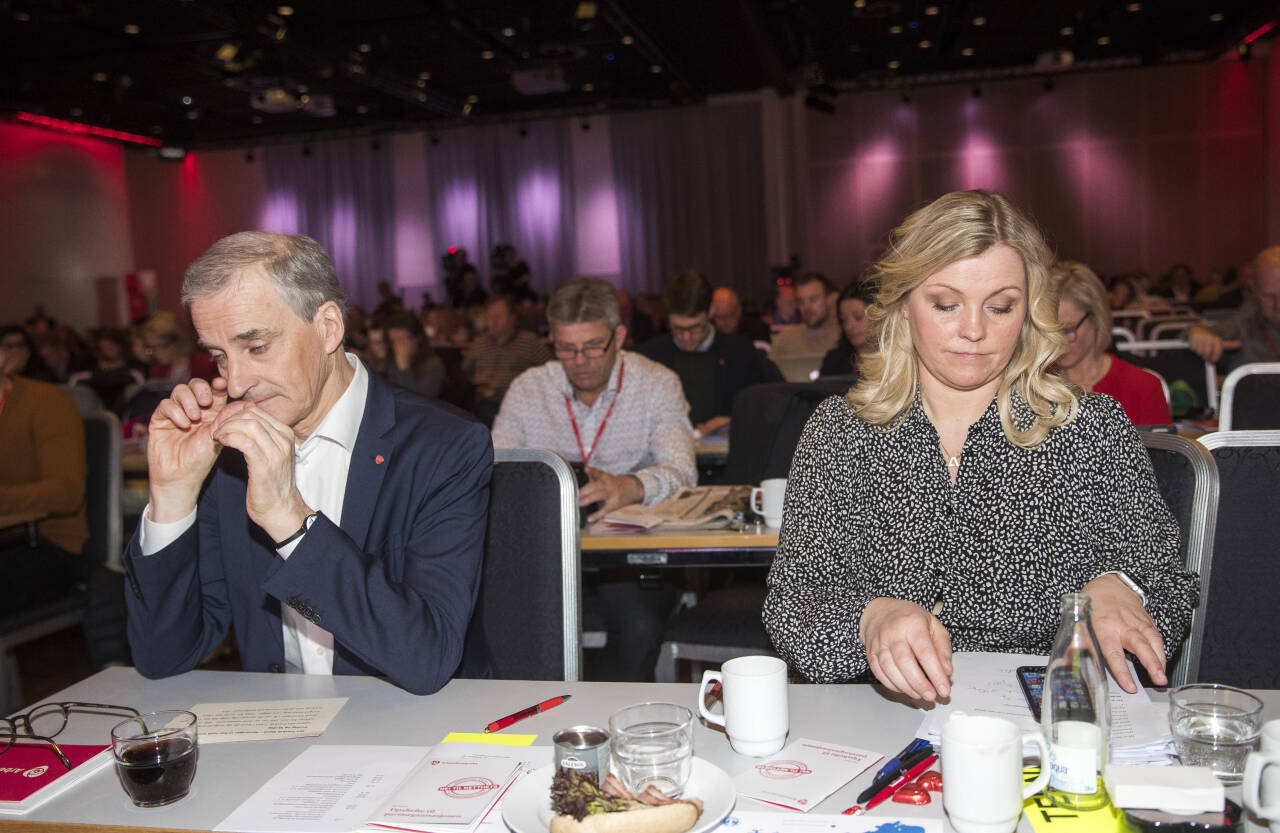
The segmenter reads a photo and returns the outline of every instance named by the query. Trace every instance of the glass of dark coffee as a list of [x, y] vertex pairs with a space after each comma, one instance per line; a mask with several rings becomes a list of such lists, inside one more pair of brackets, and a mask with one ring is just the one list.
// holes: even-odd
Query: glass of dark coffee
[[125, 791], [136, 806], [143, 807], [159, 807], [175, 802], [187, 795], [197, 767], [198, 753], [197, 717], [193, 712], [180, 710], [170, 710], [142, 714], [116, 724], [111, 733], [117, 774]]

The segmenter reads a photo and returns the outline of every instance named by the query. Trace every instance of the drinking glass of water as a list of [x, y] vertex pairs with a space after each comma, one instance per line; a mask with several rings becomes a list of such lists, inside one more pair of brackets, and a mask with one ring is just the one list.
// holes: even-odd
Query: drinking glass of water
[[134, 804], [140, 807], [159, 807], [175, 802], [187, 795], [196, 770], [198, 755], [197, 716], [190, 711], [170, 710], [142, 714], [117, 724], [111, 732], [117, 774], [124, 789]]
[[1257, 748], [1262, 722], [1262, 701], [1243, 690], [1219, 684], [1191, 684], [1174, 689], [1170, 694], [1170, 726], [1180, 760], [1184, 766], [1207, 766], [1227, 786], [1241, 783], [1248, 753]]
[[686, 707], [672, 703], [649, 702], [629, 706], [612, 715], [609, 722], [611, 735], [614, 769], [627, 788], [636, 795], [651, 785], [670, 797], [680, 796], [688, 781], [692, 766], [694, 713]]

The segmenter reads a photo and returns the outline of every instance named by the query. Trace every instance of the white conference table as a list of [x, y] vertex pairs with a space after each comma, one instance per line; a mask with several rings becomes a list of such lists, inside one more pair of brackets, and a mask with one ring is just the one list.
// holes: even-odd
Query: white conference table
[[[510, 727], [506, 733], [537, 734], [536, 745], [550, 745], [551, 735], [560, 728], [583, 723], [606, 726], [610, 713], [632, 703], [654, 699], [694, 705], [697, 687], [691, 684], [529, 682], [525, 681], [455, 680], [433, 696], [414, 696], [380, 679], [207, 671], [196, 671], [163, 680], [145, 680], [133, 668], [109, 668], [48, 698], [131, 705], [143, 711], [187, 707], [206, 702], [328, 697], [350, 697], [322, 738], [202, 745], [196, 780], [188, 797], [168, 807], [142, 810], [131, 805], [109, 766], [26, 816], [0, 819], [0, 829], [41, 833], [141, 829], [210, 830], [311, 743], [342, 744], [434, 745], [450, 731], [480, 731], [492, 720], [563, 692], [574, 695], [568, 703]], [[877, 688], [866, 685], [793, 685], [790, 689], [791, 739], [803, 737], [854, 746], [892, 755], [914, 736], [923, 712], [886, 698]], [[698, 725], [694, 753], [734, 775], [750, 767], [755, 759], [734, 754], [723, 734]], [[870, 782], [875, 766], [817, 807], [815, 811], [837, 813], [854, 803], [855, 796]], [[941, 799], [923, 807], [887, 802], [872, 811], [872, 817], [942, 817]], [[1280, 716], [1280, 692], [1262, 692], [1267, 718]], [[738, 807], [786, 812], [740, 797]], [[88, 741], [69, 726], [65, 733], [67, 742]], [[1025, 815], [1018, 828], [1026, 833], [1032, 830]]]

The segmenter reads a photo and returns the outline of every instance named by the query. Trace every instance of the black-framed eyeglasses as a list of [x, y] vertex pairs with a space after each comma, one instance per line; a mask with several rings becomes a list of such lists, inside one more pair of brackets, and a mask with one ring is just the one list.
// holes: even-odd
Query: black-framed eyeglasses
[[10, 717], [0, 718], [0, 756], [6, 752], [20, 741], [25, 740], [39, 741], [47, 744], [69, 771], [74, 766], [54, 739], [67, 727], [71, 712], [106, 715], [116, 717], [139, 716], [140, 712], [132, 707], [107, 704], [76, 702], [56, 702], [38, 705], [26, 712]]
[[565, 360], [573, 360], [580, 352], [585, 358], [592, 359], [600, 358], [609, 350], [613, 343], [617, 331], [613, 331], [603, 346], [593, 345], [588, 345], [580, 348], [572, 346], [557, 344], [553, 345], [553, 352], [558, 359]]
[[1079, 329], [1092, 315], [1092, 311], [1087, 311], [1081, 319], [1072, 326], [1068, 327], [1064, 327], [1063, 332], [1066, 337], [1071, 338], [1075, 336]]
[[709, 317], [696, 324], [688, 326], [678, 326], [673, 324], [669, 324], [669, 328], [673, 335], [678, 336], [705, 336], [711, 326], [711, 321]]

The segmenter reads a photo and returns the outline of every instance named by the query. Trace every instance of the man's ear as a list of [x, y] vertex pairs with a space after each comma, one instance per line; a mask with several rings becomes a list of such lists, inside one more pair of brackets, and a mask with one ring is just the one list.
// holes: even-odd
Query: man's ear
[[628, 331], [626, 325], [620, 323], [615, 329], [615, 342], [621, 350], [625, 344]]
[[326, 353], [333, 353], [342, 349], [345, 338], [345, 319], [339, 305], [335, 301], [331, 300], [321, 305], [316, 312], [312, 324], [318, 328], [321, 333]]

